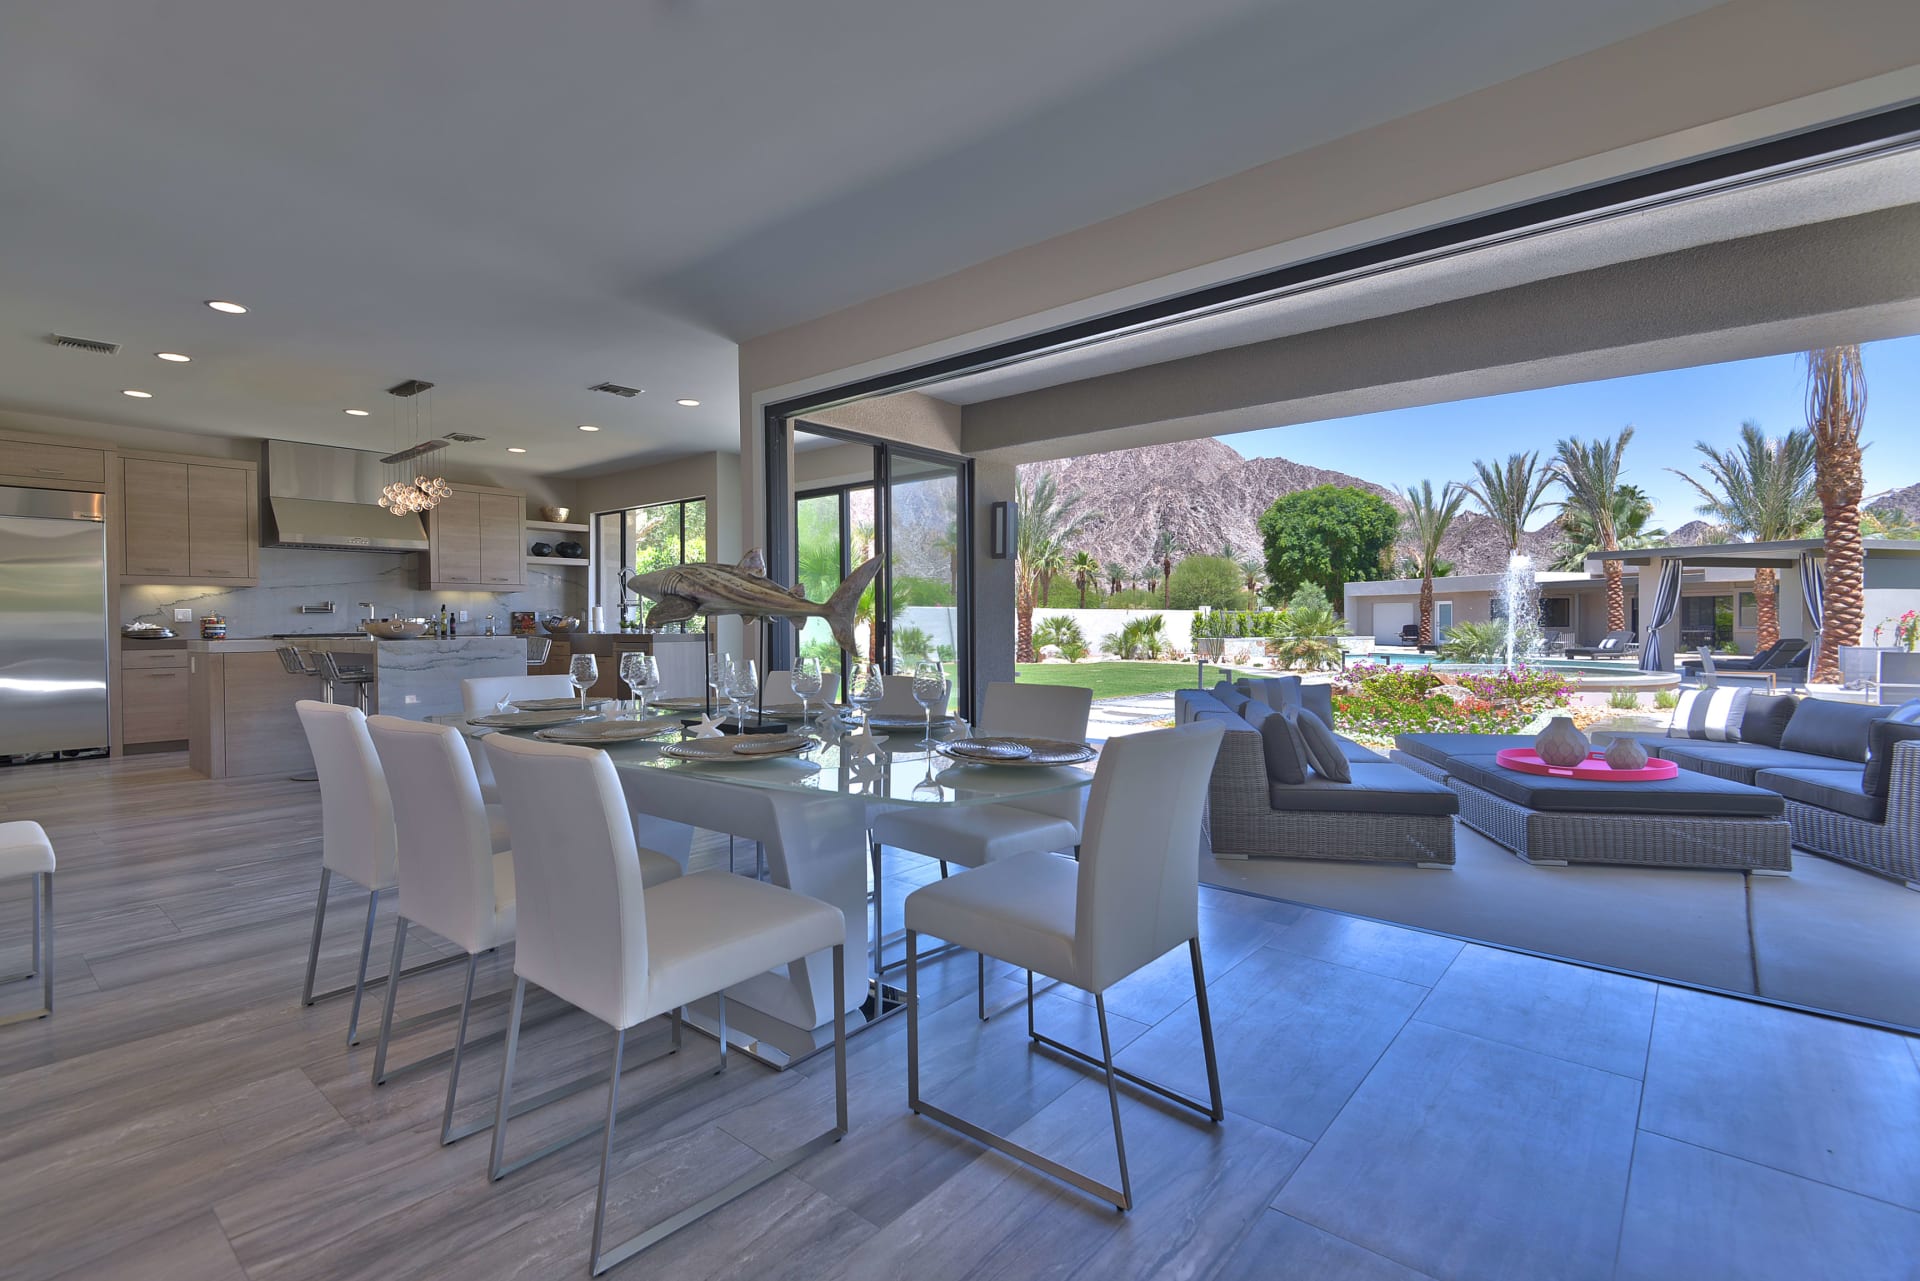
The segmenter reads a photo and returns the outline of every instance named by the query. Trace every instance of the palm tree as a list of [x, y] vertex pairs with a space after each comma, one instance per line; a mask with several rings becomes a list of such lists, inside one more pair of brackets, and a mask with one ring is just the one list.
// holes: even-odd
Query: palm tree
[[1156, 536], [1152, 553], [1159, 561], [1160, 565], [1162, 590], [1164, 594], [1163, 607], [1170, 608], [1171, 573], [1173, 566], [1173, 558], [1177, 551], [1177, 542], [1171, 531], [1161, 528]]
[[1478, 480], [1460, 486], [1501, 529], [1511, 555], [1518, 554], [1527, 523], [1544, 504], [1546, 492], [1556, 479], [1552, 467], [1539, 465], [1537, 452], [1517, 453], [1509, 455], [1503, 464], [1496, 465], [1480, 460], [1473, 461]]
[[1421, 578], [1419, 638], [1422, 645], [1433, 645], [1434, 580], [1439, 546], [1468, 496], [1464, 489], [1449, 482], [1437, 496], [1430, 481], [1424, 479], [1418, 487], [1408, 487], [1405, 492], [1408, 508], [1404, 519], [1406, 532], [1413, 540], [1417, 565]]
[[1155, 591], [1160, 581], [1160, 566], [1155, 561], [1148, 561], [1137, 574], [1138, 579], [1144, 586], [1144, 590], [1150, 594]]
[[1108, 562], [1103, 569], [1109, 583], [1110, 595], [1117, 595], [1123, 588], [1127, 572], [1123, 567], [1116, 562]]
[[[1662, 545], [1669, 539], [1668, 531], [1660, 527], [1648, 527], [1653, 515], [1652, 501], [1641, 487], [1628, 483], [1619, 486], [1614, 503], [1614, 516], [1617, 548], [1625, 550]], [[1561, 517], [1560, 540], [1556, 546], [1550, 568], [1558, 571], [1581, 572], [1588, 556], [1600, 549], [1599, 539], [1584, 514], [1576, 510], [1567, 510]]]
[[[1599, 550], [1613, 551], [1619, 547], [1615, 505], [1620, 487], [1620, 475], [1624, 450], [1633, 435], [1633, 428], [1627, 425], [1616, 437], [1583, 442], [1569, 437], [1558, 441], [1552, 471], [1567, 493], [1559, 505], [1564, 513], [1580, 513], [1594, 533]], [[1604, 562], [1608, 624], [1609, 632], [1625, 630], [1627, 617], [1622, 568], [1618, 559]]]
[[1087, 594], [1090, 585], [1097, 587], [1102, 570], [1099, 561], [1089, 552], [1083, 550], [1073, 554], [1067, 563], [1066, 570], [1073, 574], [1079, 591], [1079, 608], [1085, 609]]
[[1245, 590], [1256, 599], [1265, 577], [1265, 567], [1262, 561], [1256, 558], [1250, 558], [1237, 561], [1243, 577]]
[[1811, 679], [1825, 683], [1840, 682], [1838, 647], [1858, 644], [1864, 620], [1864, 550], [1860, 528], [1860, 502], [1863, 490], [1860, 435], [1868, 396], [1859, 346], [1843, 345], [1806, 352], [1808, 430], [1813, 439], [1817, 492], [1823, 516], [1825, 551], [1823, 618], [1820, 649]]
[[[1755, 422], [1743, 422], [1737, 447], [1722, 451], [1698, 441], [1695, 448], [1705, 459], [1706, 482], [1673, 468], [1704, 500], [1697, 510], [1734, 536], [1763, 542], [1804, 538], [1819, 519], [1819, 502], [1814, 490], [1814, 447], [1811, 433], [1797, 429], [1781, 439], [1768, 440]], [[1779, 641], [1776, 570], [1763, 566], [1754, 570], [1754, 590], [1757, 607], [1757, 644], [1762, 649]]]
[[1036, 661], [1032, 640], [1032, 616], [1037, 603], [1044, 603], [1052, 578], [1064, 567], [1064, 544], [1079, 533], [1083, 522], [1073, 502], [1060, 497], [1053, 474], [1043, 473], [1030, 484], [1024, 478], [1017, 486], [1019, 518], [1016, 524], [1016, 660], [1022, 662]]

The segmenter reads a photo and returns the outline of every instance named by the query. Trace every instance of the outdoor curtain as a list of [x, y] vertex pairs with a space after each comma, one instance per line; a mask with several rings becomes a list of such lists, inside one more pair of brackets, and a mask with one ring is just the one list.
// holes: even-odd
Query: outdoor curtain
[[1661, 642], [1661, 631], [1672, 621], [1680, 599], [1683, 564], [1678, 560], [1666, 560], [1655, 594], [1651, 619], [1645, 628], [1639, 663], [1640, 670], [1651, 671], [1663, 670]]
[[1814, 656], [1817, 660], [1820, 649], [1820, 637], [1823, 629], [1824, 577], [1823, 570], [1824, 554], [1807, 551], [1802, 553], [1799, 560], [1803, 599], [1810, 626], [1814, 634], [1812, 643]]

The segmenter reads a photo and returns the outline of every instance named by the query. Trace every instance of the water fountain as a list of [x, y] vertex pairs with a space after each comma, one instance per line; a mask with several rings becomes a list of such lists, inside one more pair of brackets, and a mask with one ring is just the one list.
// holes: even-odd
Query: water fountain
[[1537, 579], [1531, 558], [1517, 552], [1510, 556], [1499, 599], [1499, 607], [1505, 623], [1505, 665], [1509, 668], [1538, 661], [1544, 653]]

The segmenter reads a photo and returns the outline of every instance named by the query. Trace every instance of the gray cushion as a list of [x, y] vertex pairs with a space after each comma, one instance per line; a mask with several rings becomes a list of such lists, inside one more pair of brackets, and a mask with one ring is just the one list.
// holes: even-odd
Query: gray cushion
[[1780, 747], [1864, 764], [1867, 758], [1869, 725], [1874, 721], [1885, 718], [1893, 709], [1887, 707], [1809, 698], [1800, 702], [1781, 737]]
[[1298, 708], [1285, 708], [1278, 715], [1293, 719], [1300, 735], [1308, 761], [1317, 775], [1333, 782], [1346, 783], [1352, 781], [1349, 764], [1332, 729], [1317, 717]]
[[1867, 795], [1863, 785], [1864, 769], [1780, 769], [1763, 771], [1758, 778], [1759, 785], [1794, 800], [1872, 823], [1881, 823], [1885, 820], [1886, 798]]
[[1244, 715], [1245, 710], [1251, 701], [1248, 697], [1234, 690], [1229, 690], [1226, 694], [1218, 696], [1220, 702], [1224, 704], [1227, 709], [1239, 715]]
[[1270, 783], [1294, 785], [1305, 783], [1308, 774], [1305, 747], [1296, 724], [1282, 714], [1271, 714], [1262, 719], [1260, 725], [1267, 773]]
[[1176, 722], [1183, 724], [1195, 719], [1203, 712], [1227, 713], [1229, 709], [1209, 692], [1191, 689], [1175, 690]]
[[1916, 698], [1895, 706], [1886, 719], [1891, 722], [1905, 724], [1920, 723], [1920, 698]]
[[1649, 747], [1662, 758], [1674, 761], [1685, 770], [1714, 775], [1744, 783], [1752, 783], [1756, 774], [1765, 769], [1842, 768], [1853, 764], [1836, 758], [1745, 743], [1724, 743], [1683, 740], [1664, 740]]
[[1236, 684], [1256, 699], [1276, 709], [1297, 706], [1311, 712], [1330, 728], [1334, 725], [1331, 685], [1323, 683], [1309, 684], [1302, 682], [1299, 677], [1290, 675], [1268, 678], [1244, 678]]
[[1752, 693], [1748, 699], [1740, 724], [1739, 734], [1741, 741], [1771, 747], [1780, 747], [1782, 735], [1800, 700], [1792, 694], [1774, 696]]
[[1353, 781], [1343, 784], [1316, 777], [1301, 784], [1270, 783], [1270, 805], [1278, 811], [1440, 816], [1456, 814], [1459, 808], [1458, 796], [1445, 786], [1425, 778], [1404, 767], [1385, 762], [1357, 762], [1352, 765]]
[[1454, 777], [1508, 801], [1537, 811], [1652, 814], [1694, 817], [1776, 817], [1785, 811], [1779, 796], [1771, 792], [1713, 776], [1683, 771], [1677, 778], [1630, 784], [1532, 775], [1500, 768], [1490, 756], [1456, 758], [1447, 768]]
[[1744, 712], [1752, 691], [1743, 687], [1717, 687], [1708, 689], [1691, 689], [1684, 692], [1673, 713], [1669, 736], [1675, 738], [1715, 741], [1738, 741]]
[[1468, 733], [1419, 733], [1396, 735], [1396, 745], [1398, 749], [1424, 762], [1443, 768], [1458, 754], [1491, 756], [1503, 747], [1531, 747], [1531, 739], [1526, 736]]
[[1336, 736], [1343, 755], [1351, 762], [1387, 762], [1388, 758], [1343, 736]]
[[1896, 722], [1889, 719], [1884, 719], [1871, 725], [1869, 759], [1864, 771], [1863, 787], [1866, 795], [1884, 801], [1889, 795], [1895, 743], [1920, 740], [1920, 722]]

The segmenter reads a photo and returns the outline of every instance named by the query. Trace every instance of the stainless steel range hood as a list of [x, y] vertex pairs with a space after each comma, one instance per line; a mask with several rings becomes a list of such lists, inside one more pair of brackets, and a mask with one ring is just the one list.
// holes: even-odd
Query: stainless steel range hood
[[424, 525], [419, 515], [393, 515], [376, 505], [386, 478], [379, 455], [373, 452], [268, 439], [262, 446], [263, 546], [395, 552], [424, 551], [429, 547]]

